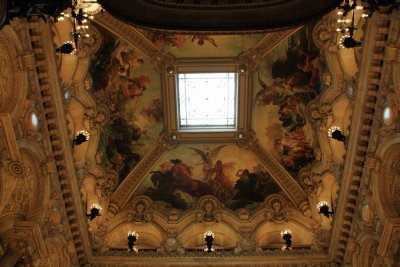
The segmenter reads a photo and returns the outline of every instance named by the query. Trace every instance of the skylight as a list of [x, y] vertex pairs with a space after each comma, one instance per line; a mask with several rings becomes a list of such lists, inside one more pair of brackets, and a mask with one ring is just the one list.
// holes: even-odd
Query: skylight
[[179, 126], [181, 130], [190, 130], [194, 129], [201, 130], [224, 129], [228, 130], [236, 128], [237, 77], [236, 73], [230, 72], [224, 73], [185, 73], [177, 75], [178, 116]]

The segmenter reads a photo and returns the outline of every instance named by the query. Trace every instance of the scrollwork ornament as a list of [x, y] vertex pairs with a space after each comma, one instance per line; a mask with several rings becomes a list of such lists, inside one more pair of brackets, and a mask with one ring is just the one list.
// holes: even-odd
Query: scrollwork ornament
[[336, 37], [336, 33], [333, 29], [329, 24], [329, 19], [330, 18], [326, 17], [325, 18], [319, 21], [315, 26], [313, 30], [313, 39], [318, 48], [319, 48], [322, 52], [324, 48], [329, 46], [333, 44], [336, 46], [335, 41]]
[[17, 178], [23, 178], [26, 173], [26, 169], [22, 163], [17, 161], [13, 161], [9, 163], [8, 167], [9, 173], [13, 176]]
[[178, 240], [177, 240], [176, 236], [169, 236], [162, 242], [162, 246], [161, 247], [163, 252], [170, 253], [175, 253], [180, 251], [181, 249], [181, 247]]
[[312, 101], [307, 105], [307, 110], [308, 118], [314, 123], [315, 123], [317, 127], [319, 126], [326, 125], [327, 118], [331, 115], [332, 111], [331, 105], [324, 103], [326, 104], [320, 104], [318, 100], [317, 99]]
[[241, 238], [239, 242], [240, 251], [243, 252], [248, 252], [255, 251], [256, 247], [256, 240], [255, 242], [254, 236], [245, 236]]
[[252, 150], [258, 143], [258, 139], [257, 139], [254, 131], [249, 131], [245, 134], [244, 134], [242, 139], [238, 139], [236, 143], [239, 147], [246, 149]]
[[179, 144], [176, 140], [172, 140], [170, 139], [170, 135], [168, 132], [164, 131], [165, 132], [160, 133], [158, 141], [158, 143], [162, 145], [162, 147], [166, 149], [166, 150], [170, 150], [176, 148]]
[[176, 62], [176, 58], [170, 53], [164, 53], [157, 50], [155, 50], [150, 52], [150, 57], [151, 61], [155, 68], [159, 73], [163, 73], [166, 69], [166, 66], [171, 66], [175, 65]]
[[260, 61], [262, 60], [262, 53], [258, 50], [253, 48], [241, 53], [238, 57], [238, 61], [240, 62], [240, 66], [247, 66], [246, 69], [246, 71], [252, 72], [256, 70]]

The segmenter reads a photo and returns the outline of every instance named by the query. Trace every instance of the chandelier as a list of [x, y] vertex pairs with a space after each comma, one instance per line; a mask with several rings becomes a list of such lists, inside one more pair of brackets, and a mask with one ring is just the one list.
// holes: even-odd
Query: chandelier
[[88, 22], [93, 19], [96, 14], [103, 11], [101, 5], [95, 0], [79, 0], [71, 2], [71, 11], [69, 12], [66, 11], [61, 13], [59, 17], [56, 18], [56, 21], [61, 21], [67, 18], [72, 19], [73, 27], [70, 34], [73, 40], [64, 42], [61, 46], [56, 48], [56, 52], [66, 54], [73, 54], [79, 49], [78, 44], [80, 38], [85, 38], [90, 37], [88, 31], [89, 27]]
[[360, 0], [358, 3], [357, 0], [346, 0], [338, 7], [338, 11], [337, 13], [339, 17], [337, 21], [338, 25], [337, 30], [338, 34], [341, 35], [339, 39], [339, 44], [340, 48], [351, 48], [360, 47], [362, 43], [354, 38], [354, 32], [358, 27], [355, 23], [355, 12], [360, 13], [356, 15], [358, 15], [362, 18], [366, 18], [372, 16], [373, 13], [380, 10], [381, 7], [388, 7], [386, 12], [391, 13], [393, 9], [397, 9], [400, 7], [400, 3], [398, 3], [394, 0]]

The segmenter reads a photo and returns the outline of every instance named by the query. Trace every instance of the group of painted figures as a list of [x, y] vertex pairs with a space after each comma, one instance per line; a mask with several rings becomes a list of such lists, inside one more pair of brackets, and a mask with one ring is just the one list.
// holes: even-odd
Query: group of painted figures
[[237, 171], [235, 177], [229, 177], [224, 174], [224, 165], [221, 160], [217, 160], [215, 164], [209, 168], [203, 168], [204, 177], [193, 177], [193, 167], [183, 162], [179, 159], [172, 159], [161, 164], [160, 169], [151, 173], [152, 186], [146, 188], [144, 193], [156, 201], [162, 201], [176, 208], [185, 210], [191, 207], [195, 202], [196, 198], [206, 195], [214, 195], [229, 208], [234, 210], [245, 207], [249, 207], [263, 201], [266, 195], [279, 192], [279, 188], [268, 174], [264, 171], [251, 172], [247, 169]]
[[262, 89], [256, 94], [256, 105], [261, 106], [265, 106], [274, 105], [279, 106], [278, 113], [281, 129], [281, 137], [274, 141], [274, 148], [279, 153], [281, 162], [288, 170], [296, 176], [302, 167], [306, 166], [314, 160], [314, 150], [310, 142], [313, 137], [305, 134], [306, 118], [306, 106], [309, 101], [315, 99], [320, 92], [320, 86], [321, 88], [318, 55], [318, 49], [303, 36], [300, 32], [298, 37], [294, 36], [289, 39], [289, 46], [287, 50], [285, 59], [275, 61], [272, 66], [272, 75], [274, 82], [269, 87], [258, 75], [258, 80]]
[[119, 179], [121, 182], [136, 165], [156, 140], [157, 133], [153, 130], [154, 126], [162, 120], [162, 104], [160, 98], [143, 101], [143, 95], [151, 81], [149, 76], [141, 74], [143, 66], [145, 62], [144, 56], [135, 49], [128, 48], [115, 37], [104, 31], [102, 31], [104, 42], [97, 52], [95, 58], [92, 62], [89, 71], [93, 79], [92, 92], [98, 100], [107, 106], [110, 112], [111, 123], [105, 128], [100, 142], [99, 157], [106, 166], [117, 171], [119, 175]]

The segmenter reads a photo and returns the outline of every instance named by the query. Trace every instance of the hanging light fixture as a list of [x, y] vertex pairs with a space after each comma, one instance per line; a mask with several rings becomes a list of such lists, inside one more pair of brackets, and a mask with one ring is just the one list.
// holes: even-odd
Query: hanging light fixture
[[329, 218], [329, 216], [334, 214], [334, 212], [333, 211], [329, 211], [329, 206], [328, 202], [324, 201], [320, 201], [317, 205], [318, 210], [319, 208], [319, 213], [323, 214], [325, 217]]
[[99, 12], [103, 12], [104, 10], [101, 5], [96, 1], [98, 0], [78, 0], [77, 3], [78, 1], [77, 5], [81, 8], [82, 8], [85, 13], [92, 16], [99, 13]]
[[[357, 28], [354, 21], [355, 15], [355, 9], [362, 9], [362, 6], [358, 6], [356, 1], [345, 0], [342, 6], [338, 6], [339, 11], [336, 13], [341, 17], [337, 21], [339, 25], [337, 31], [342, 34], [339, 43], [341, 48], [352, 48], [361, 46], [361, 42], [353, 38], [354, 33]], [[351, 19], [347, 18], [347, 14], [351, 12]]]
[[90, 222], [91, 221], [95, 219], [97, 217], [101, 215], [100, 213], [102, 208], [100, 205], [100, 204], [95, 203], [91, 206], [90, 213], [85, 215], [89, 218]]
[[206, 248], [203, 250], [206, 251], [209, 253], [210, 253], [216, 250], [215, 249], [213, 246], [213, 242], [215, 238], [215, 234], [211, 231], [209, 230], [204, 233], [204, 239], [206, 242]]
[[292, 241], [292, 234], [291, 230], [287, 229], [281, 231], [281, 238], [285, 241], [285, 245], [280, 249], [283, 251], [288, 250], [292, 250], [292, 245], [291, 247]]
[[138, 252], [138, 248], [136, 245], [135, 247], [135, 243], [138, 239], [139, 235], [134, 231], [133, 232], [129, 232], [128, 235], [128, 249], [129, 251], [133, 251], [137, 253]]
[[[396, 2], [396, 0], [361, 0], [358, 4], [356, 0], [350, 1], [351, 0], [346, 0], [337, 8], [339, 9], [337, 13], [340, 17], [337, 21], [338, 25], [337, 31], [342, 34], [341, 38], [339, 40], [339, 46], [342, 48], [351, 48], [360, 47], [362, 43], [354, 38], [354, 33], [357, 28], [357, 25], [355, 25], [355, 11], [361, 11], [360, 17], [365, 18], [372, 16], [375, 11], [379, 11], [380, 7], [389, 6], [388, 13], [391, 13], [393, 9], [398, 9], [400, 6], [400, 2]], [[351, 19], [347, 18], [348, 14], [351, 14]]]
[[104, 10], [96, 0], [73, 0], [71, 4], [71, 13], [62, 12], [56, 19], [56, 21], [61, 21], [68, 17], [72, 19], [73, 26], [72, 30], [70, 34], [72, 36], [73, 42], [69, 41], [64, 43], [60, 47], [56, 48], [56, 52], [61, 53], [68, 54], [72, 54], [78, 50], [78, 43], [79, 39], [84, 38], [90, 37], [88, 32], [89, 26], [88, 24], [89, 20], [94, 19], [94, 15]]

